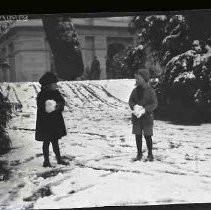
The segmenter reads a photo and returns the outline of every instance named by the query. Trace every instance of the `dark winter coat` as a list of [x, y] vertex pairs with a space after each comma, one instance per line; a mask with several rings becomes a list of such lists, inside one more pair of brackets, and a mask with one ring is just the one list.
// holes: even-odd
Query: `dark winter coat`
[[146, 113], [139, 118], [137, 118], [133, 113], [132, 116], [132, 122], [134, 127], [133, 129], [133, 133], [136, 134], [140, 134], [139, 131], [135, 131], [138, 129], [146, 128], [146, 132], [148, 132], [150, 136], [152, 133], [153, 120], [154, 120], [153, 112], [156, 108], [158, 104], [156, 94], [152, 87], [150, 86], [149, 86], [145, 89], [139, 86], [135, 87], [137, 88], [134, 88], [130, 96], [129, 101], [129, 105], [132, 111], [136, 104], [143, 106], [145, 109]]
[[[56, 139], [59, 139], [67, 134], [65, 125], [64, 120], [62, 115], [62, 111], [64, 110], [65, 101], [58, 90], [50, 90], [40, 89], [42, 90], [38, 93], [37, 100], [37, 113], [36, 128], [35, 139], [38, 141], [43, 141], [46, 139], [52, 141]], [[50, 113], [45, 112], [45, 104], [46, 100], [53, 100], [57, 102], [56, 110]]]

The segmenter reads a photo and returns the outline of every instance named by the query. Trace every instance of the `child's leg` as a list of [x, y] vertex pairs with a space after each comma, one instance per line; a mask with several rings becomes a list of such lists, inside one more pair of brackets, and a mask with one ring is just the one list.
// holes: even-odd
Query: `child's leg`
[[153, 159], [152, 148], [153, 144], [152, 140], [152, 136], [150, 135], [146, 135], [143, 137], [145, 137], [148, 150], [148, 159], [151, 161], [153, 161], [154, 157]]
[[59, 159], [61, 159], [60, 151], [58, 143], [58, 139], [56, 139], [51, 142], [52, 144], [53, 150], [56, 156], [57, 161]]
[[136, 143], [137, 149], [137, 155], [135, 159], [134, 160], [134, 161], [141, 160], [142, 156], [142, 135], [138, 134], [135, 134]]
[[137, 150], [138, 154], [142, 154], [142, 135], [137, 134], [135, 135]]
[[43, 166], [46, 167], [50, 167], [51, 165], [50, 166], [49, 155], [49, 149], [50, 141], [46, 140], [43, 141], [43, 145], [42, 150], [43, 148], [44, 161]]
[[58, 143], [58, 139], [52, 141], [53, 150], [56, 156], [57, 162], [59, 164], [68, 165], [68, 163], [62, 160], [60, 153], [59, 144]]

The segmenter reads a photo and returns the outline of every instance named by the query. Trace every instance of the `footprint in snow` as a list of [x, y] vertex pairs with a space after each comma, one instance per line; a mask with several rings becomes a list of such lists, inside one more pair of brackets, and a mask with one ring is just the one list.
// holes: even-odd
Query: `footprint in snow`
[[29, 162], [30, 161], [34, 159], [36, 157], [32, 156], [30, 157], [25, 159], [23, 163]]
[[44, 155], [41, 153], [39, 153], [34, 156], [39, 157], [40, 157]]
[[22, 163], [21, 162], [20, 160], [14, 160], [10, 162], [10, 166], [16, 166]]
[[52, 194], [51, 190], [49, 186], [45, 186], [39, 189], [35, 192], [31, 196], [23, 198], [23, 201], [28, 202], [35, 201], [41, 197], [43, 198], [44, 197], [52, 195]]
[[121, 138], [120, 139], [121, 142], [125, 142], [125, 138], [123, 137]]

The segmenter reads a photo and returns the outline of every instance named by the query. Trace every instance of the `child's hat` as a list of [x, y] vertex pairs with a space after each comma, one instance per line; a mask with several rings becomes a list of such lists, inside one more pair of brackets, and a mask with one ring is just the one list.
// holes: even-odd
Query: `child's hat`
[[136, 72], [136, 74], [141, 75], [146, 82], [149, 82], [150, 78], [150, 73], [148, 69], [138, 69]]
[[54, 83], [57, 83], [58, 81], [58, 77], [57, 79], [56, 75], [51, 72], [47, 72], [40, 78], [39, 83], [43, 86]]

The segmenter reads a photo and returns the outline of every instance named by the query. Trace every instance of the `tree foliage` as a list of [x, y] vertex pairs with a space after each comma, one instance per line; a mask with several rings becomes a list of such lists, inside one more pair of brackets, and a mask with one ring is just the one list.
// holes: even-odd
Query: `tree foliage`
[[165, 15], [135, 16], [131, 23], [132, 29], [135, 29], [138, 33], [138, 45], [129, 50], [127, 55], [122, 63], [126, 63], [126, 65], [133, 76], [134, 71], [138, 68], [140, 64], [149, 69], [153, 73], [153, 77], [157, 76], [159, 80], [155, 87], [158, 95], [159, 105], [157, 112], [159, 116], [167, 116], [171, 119], [189, 122], [200, 122], [211, 121], [211, 50], [210, 46], [211, 30], [209, 26], [211, 15], [211, 11], [197, 11], [192, 13], [188, 13], [181, 15]]
[[59, 77], [65, 80], [74, 80], [83, 74], [84, 67], [79, 43], [76, 32], [74, 28], [72, 23], [71, 18], [64, 16], [63, 17], [57, 16], [44, 16], [42, 19], [47, 38], [50, 45], [52, 51], [55, 64], [57, 73]]
[[114, 55], [110, 61], [109, 68], [111, 69], [108, 71], [112, 72], [111, 79], [112, 79], [133, 78], [134, 76], [135, 71], [139, 68], [141, 68], [145, 66], [145, 58], [146, 54], [144, 50], [142, 50], [143, 48], [144, 47], [140, 45], [136, 47], [133, 47], [131, 46], [118, 53]]

